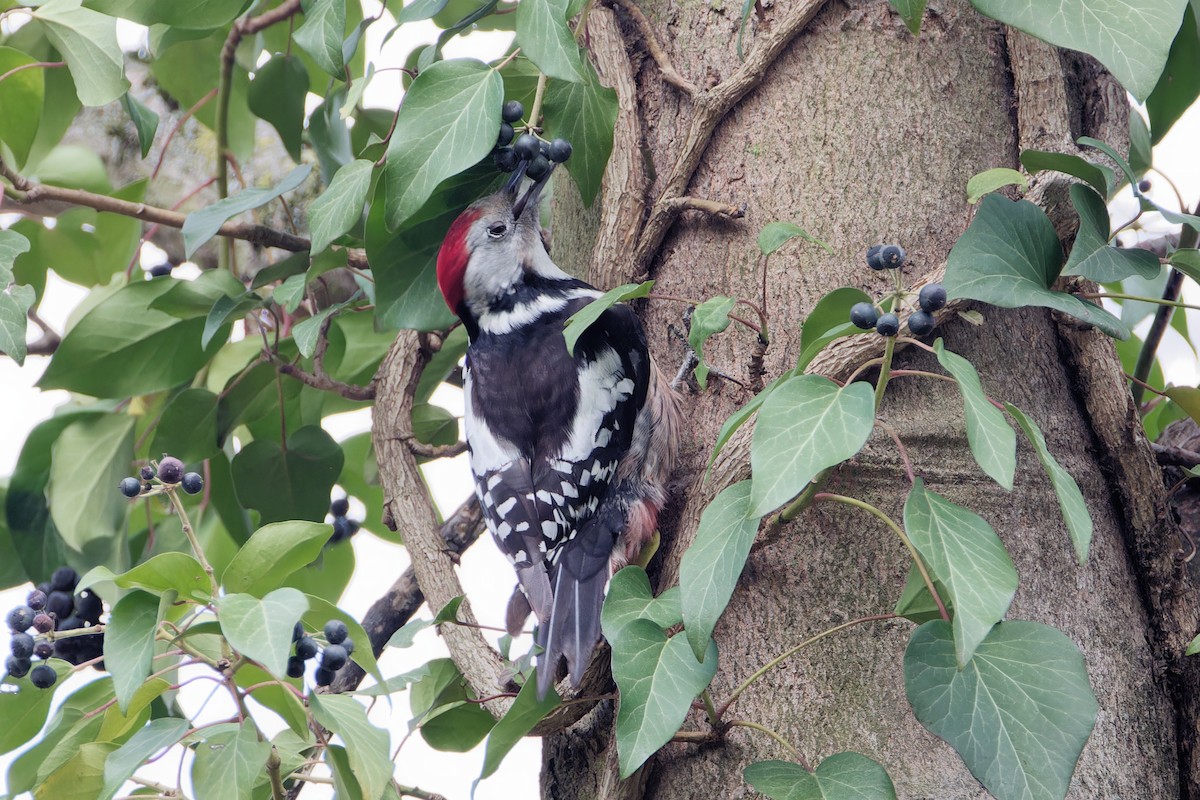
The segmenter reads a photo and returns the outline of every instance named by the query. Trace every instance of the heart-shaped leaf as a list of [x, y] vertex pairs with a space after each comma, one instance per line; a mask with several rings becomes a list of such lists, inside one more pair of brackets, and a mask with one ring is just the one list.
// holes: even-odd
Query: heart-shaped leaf
[[341, 447], [319, 426], [304, 426], [288, 437], [286, 450], [274, 441], [258, 439], [245, 446], [232, 460], [232, 471], [239, 501], [245, 507], [259, 510], [262, 524], [294, 519], [323, 520], [328, 509], [330, 492], [342, 467], [344, 458]]
[[344, 79], [343, 41], [345, 37], [346, 17], [346, 3], [341, 0], [303, 0], [304, 23], [292, 33], [292, 40], [312, 57], [317, 66], [339, 80]]
[[993, 168], [976, 174], [969, 179], [967, 185], [967, 200], [969, 204], [975, 204], [986, 194], [1011, 185], [1019, 186], [1023, 190], [1027, 190], [1028, 182], [1023, 174], [1010, 168]]
[[1070, 188], [1070, 198], [1080, 218], [1080, 226], [1063, 274], [1072, 275], [1081, 275], [1099, 283], [1117, 282], [1136, 274], [1145, 279], [1154, 279], [1160, 271], [1158, 258], [1151, 252], [1138, 248], [1125, 249], [1109, 246], [1110, 225], [1107, 209], [1101, 197], [1085, 185], [1073, 184]]
[[585, 204], [590, 207], [599, 191], [604, 171], [612, 151], [618, 105], [615, 91], [601, 84], [594, 68], [586, 60], [581, 63], [586, 77], [582, 82], [550, 81], [546, 91], [544, 107], [547, 137], [562, 137], [573, 144], [575, 152], [583, 156], [570, 159], [564, 165], [576, 185]]
[[801, 331], [801, 354], [797, 362], [797, 371], [802, 372], [828, 343], [843, 336], [859, 333], [861, 330], [849, 322], [850, 308], [856, 304], [862, 302], [871, 302], [871, 298], [864, 291], [851, 287], [841, 287], [830, 292], [821, 298], [805, 318]]
[[[222, 631], [232, 647], [247, 657], [256, 661], [277, 678], [286, 678], [286, 663], [292, 649], [292, 636], [294, 627], [308, 608], [308, 601], [304, 594], [293, 588], [285, 587], [271, 592], [260, 599], [248, 594], [230, 594], [217, 599], [217, 607]], [[364, 640], [363, 645], [370, 647]]]
[[568, 0], [527, 0], [516, 7], [516, 38], [523, 52], [542, 72], [551, 77], [570, 82], [583, 82], [585, 78], [580, 49], [566, 19]]
[[964, 411], [969, 445], [973, 455], [983, 471], [999, 483], [1005, 489], [1011, 491], [1015, 472], [1016, 435], [1005, 419], [1003, 413], [991, 403], [982, 388], [977, 371], [968, 360], [944, 348], [943, 340], [939, 338], [934, 346], [939, 362], [956, 380], [964, 400]]
[[250, 109], [255, 115], [272, 125], [279, 134], [285, 148], [294, 161], [300, 162], [302, 133], [305, 116], [305, 101], [309, 88], [309, 73], [298, 56], [276, 54], [258, 69], [248, 91], [247, 101]]
[[643, 568], [638, 566], [627, 566], [612, 577], [604, 603], [601, 618], [602, 629], [606, 639], [611, 643], [619, 640], [622, 629], [634, 620], [641, 619], [649, 620], [664, 630], [683, 621], [680, 603], [680, 587], [671, 587], [657, 597], [653, 596], [648, 577]]
[[309, 207], [309, 222], [312, 241], [311, 253], [316, 254], [324, 250], [336, 239], [351, 229], [361, 218], [364, 205], [369, 194], [373, 162], [362, 159], [357, 159], [341, 167], [328, 187]]
[[124, 75], [124, 57], [117, 38], [116, 19], [82, 6], [81, 0], [50, 0], [34, 10], [34, 17], [41, 22], [50, 41], [63, 56], [73, 79], [80, 102], [87, 106], [102, 106], [120, 97], [130, 86]]
[[250, 539], [234, 556], [222, 575], [221, 582], [227, 591], [247, 594], [260, 597], [284, 584], [291, 573], [315, 561], [334, 530], [329, 524], [293, 520], [265, 525], [253, 534]]
[[892, 782], [885, 769], [878, 763], [858, 753], [844, 752], [825, 758], [812, 773], [795, 763], [780, 761], [763, 761], [750, 764], [743, 771], [744, 778], [757, 791], [774, 800], [895, 800], [896, 794]]

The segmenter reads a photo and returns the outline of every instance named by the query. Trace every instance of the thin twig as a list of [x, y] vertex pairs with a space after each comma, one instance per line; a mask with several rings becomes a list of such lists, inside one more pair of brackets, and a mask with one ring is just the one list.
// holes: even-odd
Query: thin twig
[[0, 75], [0, 82], [17, 73], [28, 69], [37, 68], [53, 68], [66, 66], [66, 62], [62, 61], [56, 62], [33, 62], [17, 66]]
[[697, 92], [696, 87], [676, 70], [661, 45], [651, 23], [632, 0], [610, 0], [613, 4], [619, 6], [631, 19], [640, 31], [644, 45], [659, 69], [664, 81], [674, 86], [689, 96], [694, 96]]

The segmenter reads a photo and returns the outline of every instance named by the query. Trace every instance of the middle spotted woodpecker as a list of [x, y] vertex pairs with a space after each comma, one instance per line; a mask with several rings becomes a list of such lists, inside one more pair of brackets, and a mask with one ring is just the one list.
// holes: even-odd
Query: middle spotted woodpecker
[[552, 261], [544, 245], [536, 204], [544, 179], [519, 198], [516, 179], [505, 189], [471, 204], [451, 225], [437, 258], [437, 278], [447, 305], [461, 318], [470, 338], [464, 370], [465, 430], [477, 495], [493, 538], [516, 570], [519, 586], [509, 603], [505, 626], [515, 636], [532, 611], [537, 620], [538, 695], [543, 698], [565, 656], [572, 684], [577, 687], [600, 638], [600, 614], [609, 574], [635, 559], [655, 531], [666, 496], [665, 486], [675, 460], [679, 411], [674, 391], [653, 364], [640, 321], [627, 306], [613, 306], [588, 328], [569, 355], [562, 332], [567, 319], [602, 293], [565, 272]]

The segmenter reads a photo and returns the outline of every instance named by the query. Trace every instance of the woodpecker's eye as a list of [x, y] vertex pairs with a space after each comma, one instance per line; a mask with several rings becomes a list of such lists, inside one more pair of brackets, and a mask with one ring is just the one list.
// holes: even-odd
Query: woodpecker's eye
[[507, 225], [502, 222], [491, 224], [487, 229], [487, 233], [490, 238], [497, 239], [502, 238], [507, 231]]

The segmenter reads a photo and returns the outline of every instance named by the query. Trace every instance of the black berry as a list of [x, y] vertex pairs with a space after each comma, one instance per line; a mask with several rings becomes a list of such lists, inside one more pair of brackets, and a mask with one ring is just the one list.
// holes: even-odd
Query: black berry
[[886, 336], [895, 336], [899, 330], [899, 321], [897, 315], [893, 313], [888, 313], [881, 316], [878, 320], [875, 327], [876, 331], [881, 335]]
[[1151, 182], [1146, 179], [1142, 179], [1137, 185], [1138, 191], [1143, 193], [1149, 191], [1151, 188]]
[[320, 667], [316, 670], [314, 679], [317, 686], [327, 686], [331, 684], [335, 676], [332, 671], [324, 667]]
[[880, 258], [880, 254], [884, 245], [877, 244], [870, 247], [867, 252], [866, 259], [868, 266], [874, 270], [883, 270], [885, 266]]
[[544, 140], [539, 140], [539, 148], [540, 154], [548, 158], [549, 158], [550, 146], [548, 142]]
[[513, 146], [514, 152], [519, 159], [526, 160], [531, 160], [540, 154], [540, 146], [538, 138], [531, 133], [526, 133], [517, 138]]
[[512, 100], [505, 103], [502, 108], [502, 120], [507, 123], [516, 123], [523, 117], [524, 113], [523, 105], [518, 101]]
[[305, 632], [304, 627], [302, 622], [297, 622], [294, 627], [292, 637], [293, 642], [297, 641], [304, 636]]
[[39, 589], [35, 589], [27, 595], [26, 605], [35, 611], [39, 611], [44, 609], [47, 599], [47, 593]]
[[6, 660], [6, 671], [14, 678], [20, 678], [25, 676], [29, 671], [31, 667], [31, 663], [29, 659], [19, 659], [13, 656], [9, 656]]
[[39, 664], [33, 668], [30, 677], [31, 683], [36, 687], [40, 689], [47, 689], [54, 685], [57, 680], [57, 675], [54, 669], [46, 664]]
[[7, 622], [10, 630], [17, 634], [25, 631], [32, 626], [33, 620], [35, 613], [32, 609], [24, 605], [13, 608], [7, 616]]
[[141, 492], [142, 484], [137, 477], [126, 477], [121, 480], [119, 484], [119, 488], [122, 494], [128, 498], [137, 498]]
[[167, 276], [171, 274], [172, 270], [172, 266], [168, 263], [162, 263], [153, 267], [148, 271], [151, 278]]
[[90, 590], [85, 590], [75, 597], [75, 614], [81, 619], [90, 623], [94, 623], [98, 622], [103, 612], [103, 605], [101, 600], [97, 594]]
[[348, 659], [348, 653], [342, 645], [338, 644], [331, 644], [326, 647], [322, 655], [321, 662], [321, 667], [335, 672], [343, 667], [346, 663]]
[[74, 604], [74, 600], [69, 591], [52, 591], [47, 600], [45, 611], [60, 621], [65, 619], [73, 614]]
[[334, 543], [345, 540], [351, 536], [351, 521], [343, 516], [336, 516], [333, 521], [334, 533], [330, 541]]
[[548, 175], [551, 167], [550, 163], [546, 156], [539, 154], [529, 163], [526, 173], [531, 180], [540, 181]]
[[550, 144], [548, 154], [549, 160], [556, 163], [562, 163], [566, 161], [570, 158], [573, 149], [571, 144], [567, 140], [560, 138], [556, 138]]
[[10, 648], [11, 655], [16, 658], [23, 659], [28, 659], [33, 655], [34, 649], [34, 638], [30, 635], [26, 633], [14, 633], [11, 639]]
[[54, 630], [54, 619], [46, 613], [39, 613], [35, 615], [32, 624], [35, 630], [40, 633], [47, 633]]
[[885, 268], [892, 269], [900, 268], [906, 262], [907, 258], [905, 250], [900, 245], [884, 245], [879, 252], [878, 258], [883, 264]]
[[349, 505], [348, 498], [342, 498], [332, 500], [330, 507], [330, 513], [335, 517], [345, 517], [349, 510]]
[[304, 636], [297, 641], [295, 650], [296, 656], [302, 660], [307, 660], [315, 657], [318, 651], [318, 647], [316, 642], [312, 637]]
[[286, 673], [289, 678], [303, 678], [305, 671], [305, 667], [304, 660], [296, 656], [290, 656], [287, 662]]
[[347, 638], [340, 644], [345, 650], [348, 655], [352, 654], [355, 649], [354, 642], [351, 638]]
[[50, 585], [53, 590], [73, 592], [78, 583], [79, 575], [73, 568], [65, 566], [55, 570], [50, 579]]
[[519, 161], [512, 147], [504, 147], [496, 150], [493, 154], [493, 162], [498, 169], [504, 172], [512, 172], [517, 168]]
[[165, 456], [159, 463], [158, 470], [158, 477], [163, 483], [170, 484], [176, 484], [180, 482], [184, 474], [184, 465], [179, 459], [169, 456]]
[[34, 654], [37, 658], [44, 659], [49, 659], [53, 654], [53, 644], [46, 640], [40, 640], [35, 643], [34, 650]]
[[348, 627], [342, 620], [334, 619], [328, 621], [325, 625], [323, 630], [326, 640], [330, 644], [340, 644], [348, 637]]
[[874, 328], [880, 315], [874, 305], [868, 302], [861, 302], [852, 306], [850, 313], [850, 320], [855, 326], [865, 330]]
[[198, 494], [203, 488], [204, 484], [202, 476], [195, 472], [189, 472], [184, 475], [181, 483], [184, 491], [189, 494]]
[[918, 302], [922, 310], [929, 312], [934, 312], [939, 310], [945, 306], [947, 302], [947, 293], [943, 286], [935, 283], [927, 285], [921, 289], [918, 295]]
[[918, 310], [911, 315], [908, 320], [908, 326], [910, 331], [916, 336], [924, 336], [933, 330], [936, 324], [936, 320], [928, 311]]
[[143, 466], [140, 471], [140, 476], [143, 481], [149, 481], [153, 479], [156, 473], [154, 468], [151, 466]]
[[502, 122], [500, 126], [496, 147], [503, 147], [511, 143], [515, 135], [512, 125], [507, 122]]

